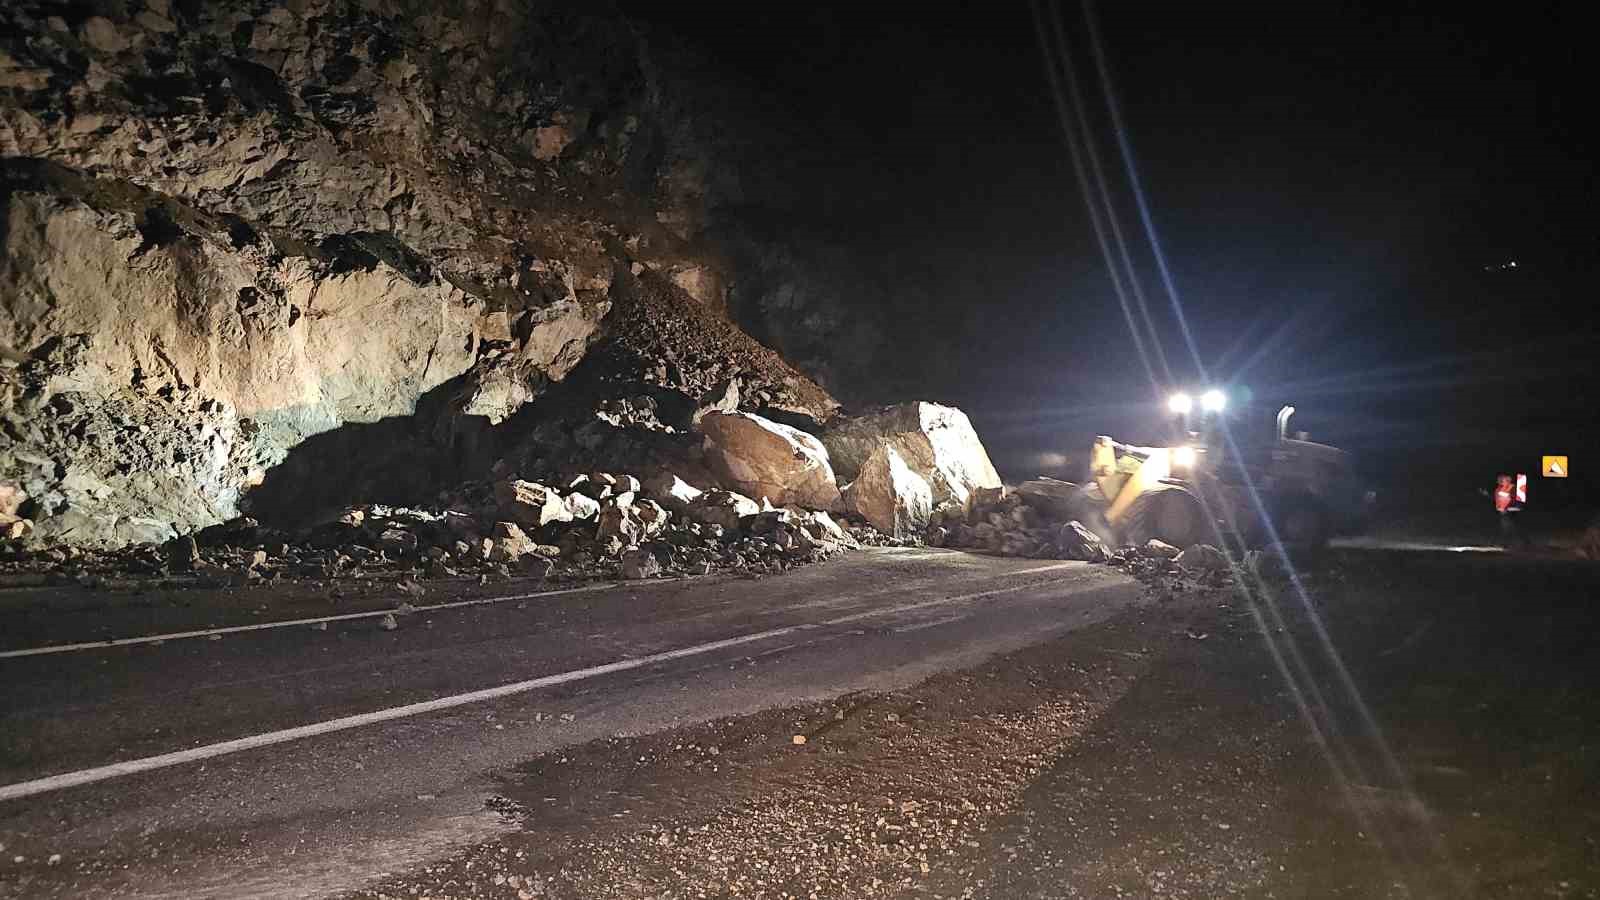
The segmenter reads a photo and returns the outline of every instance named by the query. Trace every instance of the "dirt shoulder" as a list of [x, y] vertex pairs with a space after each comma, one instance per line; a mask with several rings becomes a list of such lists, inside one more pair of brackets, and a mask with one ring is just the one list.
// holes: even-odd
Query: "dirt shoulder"
[[[1224, 589], [1193, 591], [972, 670], [938, 676], [902, 693], [865, 695], [636, 738], [620, 738], [531, 762], [505, 777], [497, 808], [520, 823], [521, 832], [371, 888], [360, 897], [855, 897], [917, 895], [954, 897], [1251, 896], [1598, 896], [1594, 787], [1600, 780], [1596, 747], [1593, 613], [1584, 601], [1593, 573], [1371, 554], [1344, 558], [1307, 581], [1309, 604], [1288, 587], [1249, 597]], [[1539, 586], [1510, 603], [1503, 589], [1532, 580]]]

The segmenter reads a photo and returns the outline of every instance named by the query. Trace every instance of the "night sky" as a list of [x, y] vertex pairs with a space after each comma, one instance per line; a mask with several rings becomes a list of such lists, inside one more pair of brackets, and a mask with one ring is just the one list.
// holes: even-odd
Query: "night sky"
[[[1376, 460], [1438, 461], [1438, 472], [1520, 462], [1541, 451], [1582, 455], [1596, 433], [1595, 188], [1589, 145], [1578, 136], [1587, 109], [1579, 7], [1493, 6], [1481, 12], [1408, 9], [1406, 4], [1116, 4], [1098, 4], [1103, 45], [1153, 219], [1205, 366], [1223, 384], [1249, 386], [1264, 418], [1286, 401], [1301, 409], [1296, 425]], [[1154, 389], [1132, 344], [1074, 174], [1028, 4], [961, 9], [893, 4], [872, 12], [806, 4], [695, 18], [675, 7], [671, 20], [731, 67], [791, 105], [793, 117], [839, 139], [827, 180], [844, 188], [834, 204], [841, 226], [925, 256], [950, 278], [931, 315], [963, 333], [956, 356], [926, 370], [926, 392], [967, 407], [1008, 468], [1027, 467], [1031, 453], [1081, 442], [1098, 430], [1136, 437], [1155, 420]], [[1084, 109], [1175, 380], [1193, 383], [1197, 373], [1157, 278], [1118, 153], [1079, 5], [1055, 5], [1085, 95]]]

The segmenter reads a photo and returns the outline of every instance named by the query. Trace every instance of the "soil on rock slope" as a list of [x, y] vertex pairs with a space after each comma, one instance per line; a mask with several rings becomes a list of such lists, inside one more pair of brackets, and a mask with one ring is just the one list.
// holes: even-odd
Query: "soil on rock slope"
[[654, 273], [645, 272], [631, 282], [606, 323], [607, 340], [594, 352], [614, 360], [605, 370], [635, 373], [646, 384], [660, 385], [694, 398], [714, 392], [731, 379], [740, 380], [741, 407], [797, 415], [818, 424], [828, 422], [840, 407], [828, 393], [785, 361], [779, 354], [755, 340], [725, 318], [689, 300], [683, 290]]

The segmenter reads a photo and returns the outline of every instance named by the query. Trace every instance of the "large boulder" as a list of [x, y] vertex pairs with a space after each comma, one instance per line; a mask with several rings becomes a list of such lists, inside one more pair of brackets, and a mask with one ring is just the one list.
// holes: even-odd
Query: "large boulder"
[[702, 416], [697, 426], [706, 438], [707, 459], [713, 470], [728, 487], [758, 499], [764, 498], [774, 505], [792, 504], [811, 508], [830, 509], [839, 506], [840, 494], [826, 447], [817, 438], [798, 429], [748, 413], [727, 413], [712, 411]]
[[910, 468], [895, 449], [887, 444], [881, 444], [860, 469], [858, 476], [845, 490], [843, 496], [845, 506], [884, 533], [899, 538], [919, 533], [927, 527], [932, 512], [933, 494], [928, 481]]
[[892, 447], [907, 466], [930, 484], [936, 505], [951, 501], [965, 508], [970, 505], [974, 490], [981, 488], [1000, 488], [1003, 484], [967, 416], [960, 409], [919, 401], [884, 408], [831, 428], [822, 435], [837, 477], [846, 480], [858, 478], [880, 445]]
[[1072, 519], [1084, 505], [1084, 491], [1078, 484], [1045, 477], [1021, 483], [1017, 488], [1017, 492], [1026, 504], [1058, 520]]

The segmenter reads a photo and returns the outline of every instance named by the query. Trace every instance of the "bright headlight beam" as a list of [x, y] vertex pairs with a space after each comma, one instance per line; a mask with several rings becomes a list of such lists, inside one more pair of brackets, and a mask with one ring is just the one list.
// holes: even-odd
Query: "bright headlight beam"
[[1195, 464], [1197, 456], [1194, 448], [1189, 446], [1180, 446], [1173, 449], [1172, 454], [1172, 464], [1177, 467], [1191, 467]]
[[1184, 415], [1188, 414], [1193, 409], [1193, 400], [1187, 393], [1177, 393], [1170, 397], [1168, 405], [1169, 411], [1175, 414]]
[[1214, 389], [1205, 392], [1201, 398], [1202, 410], [1209, 412], [1221, 412], [1225, 407], [1227, 402], [1227, 398], [1225, 394], [1219, 390]]

